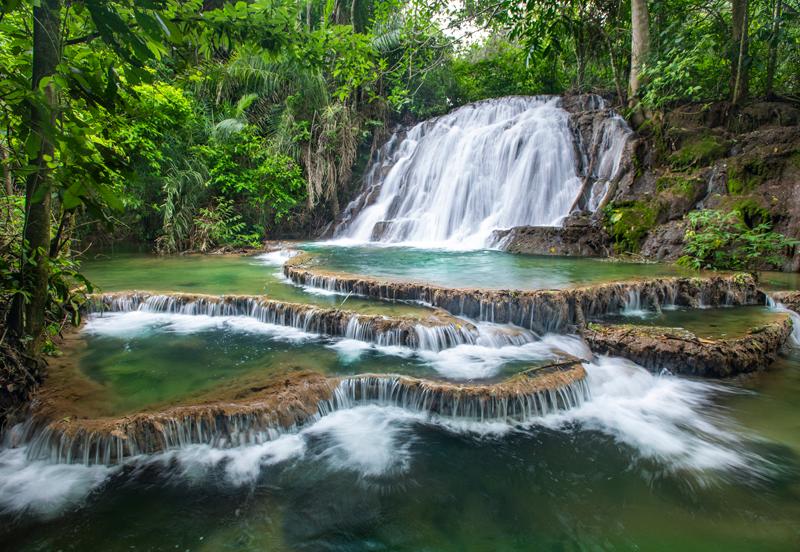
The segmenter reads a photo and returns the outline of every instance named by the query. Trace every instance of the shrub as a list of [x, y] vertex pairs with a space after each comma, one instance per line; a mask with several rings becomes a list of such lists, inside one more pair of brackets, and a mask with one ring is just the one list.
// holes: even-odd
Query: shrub
[[773, 231], [770, 223], [761, 223], [750, 229], [743, 221], [741, 215], [738, 211], [726, 212], [711, 210], [703, 210], [689, 213], [688, 218], [689, 226], [685, 235], [684, 255], [678, 260], [678, 264], [695, 269], [727, 269], [752, 271], [761, 267], [779, 267], [787, 250], [796, 246], [800, 242]]

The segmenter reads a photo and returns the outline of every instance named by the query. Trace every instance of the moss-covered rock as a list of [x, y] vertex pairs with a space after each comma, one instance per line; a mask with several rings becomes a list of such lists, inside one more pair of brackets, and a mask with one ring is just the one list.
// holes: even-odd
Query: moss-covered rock
[[672, 167], [678, 169], [689, 168], [687, 167], [705, 165], [715, 160], [724, 157], [729, 148], [729, 143], [722, 138], [713, 134], [707, 133], [686, 140], [682, 146], [670, 156], [669, 160]]
[[788, 338], [792, 328], [792, 323], [788, 316], [766, 325], [753, 328], [744, 336], [732, 339], [703, 339], [682, 328], [652, 327], [629, 325], [592, 325], [583, 330], [582, 334], [593, 352], [625, 357], [655, 372], [668, 368], [674, 372], [689, 375], [712, 377], [727, 377], [742, 373], [764, 369], [772, 363]]
[[757, 201], [753, 199], [743, 199], [733, 204], [732, 211], [737, 213], [744, 224], [749, 228], [754, 228], [761, 224], [772, 223], [772, 216], [769, 210], [764, 207]]
[[761, 158], [751, 158], [749, 159], [740, 159], [732, 161], [728, 166], [727, 175], [727, 189], [730, 194], [735, 195], [745, 194], [753, 191], [775, 172], [776, 167]]
[[664, 206], [658, 201], [636, 200], [613, 203], [606, 208], [604, 214], [604, 225], [613, 242], [615, 251], [619, 253], [624, 252], [637, 252], [648, 232], [657, 224], [659, 215]]

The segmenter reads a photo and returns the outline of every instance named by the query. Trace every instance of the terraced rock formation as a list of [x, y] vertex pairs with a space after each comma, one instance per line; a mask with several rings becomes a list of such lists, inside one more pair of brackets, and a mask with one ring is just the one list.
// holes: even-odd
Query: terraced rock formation
[[221, 448], [264, 442], [293, 431], [335, 410], [366, 404], [397, 405], [427, 415], [470, 421], [518, 422], [576, 406], [589, 397], [585, 370], [578, 359], [569, 359], [521, 373], [499, 383], [475, 384], [459, 384], [393, 375], [363, 375], [333, 379], [310, 371], [270, 377], [237, 397], [185, 406], [177, 406], [154, 412], [143, 412], [121, 417], [85, 418], [64, 415], [65, 399], [46, 387], [39, 392], [30, 419], [10, 437], [17, 442], [27, 442], [29, 457], [63, 463], [114, 464], [136, 455], [156, 453], [196, 443], [209, 444]]
[[792, 332], [792, 320], [787, 316], [781, 320], [751, 329], [745, 336], [729, 339], [703, 339], [682, 328], [651, 327], [627, 324], [619, 325], [589, 324], [581, 333], [593, 351], [597, 353], [625, 357], [653, 371], [660, 371], [665, 368], [679, 374], [710, 377], [725, 377], [764, 369], [772, 363]]
[[456, 289], [415, 282], [384, 281], [373, 278], [327, 271], [308, 266], [313, 256], [299, 255], [284, 264], [284, 274], [296, 284], [320, 288], [345, 294], [354, 294], [375, 299], [419, 302], [443, 309], [455, 315], [482, 321], [514, 324], [540, 333], [573, 331], [585, 325], [587, 320], [605, 314], [618, 312], [629, 307], [657, 310], [666, 305], [693, 307], [708, 306], [764, 304], [765, 295], [758, 290], [754, 278], [745, 274], [688, 278], [682, 277], [658, 278], [608, 283], [571, 289], [518, 291], [514, 290]]
[[348, 310], [327, 308], [311, 305], [274, 301], [262, 296], [246, 296], [240, 295], [218, 296], [180, 293], [158, 294], [137, 291], [102, 294], [93, 297], [93, 309], [97, 312], [124, 312], [137, 311], [216, 316], [249, 316], [262, 322], [296, 328], [309, 332], [334, 337], [342, 337], [389, 346], [399, 346], [436, 351], [466, 343], [474, 343], [479, 335], [474, 325], [456, 318], [441, 310], [435, 311], [422, 318], [408, 316], [398, 317], [359, 314]]

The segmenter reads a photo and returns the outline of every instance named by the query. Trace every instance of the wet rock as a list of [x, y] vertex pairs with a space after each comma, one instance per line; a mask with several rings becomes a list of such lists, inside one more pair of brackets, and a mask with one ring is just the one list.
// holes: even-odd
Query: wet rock
[[585, 382], [586, 370], [578, 359], [568, 359], [524, 371], [498, 383], [455, 383], [403, 376], [367, 374], [344, 378], [339, 385], [329, 406], [332, 410], [377, 402], [401, 407], [410, 410], [459, 420], [517, 422], [571, 408], [580, 404], [589, 397], [589, 390]]
[[273, 439], [279, 435], [318, 418], [318, 404], [331, 398], [335, 382], [320, 374], [306, 372], [269, 378], [244, 401], [224, 401], [174, 407], [155, 412], [143, 412], [118, 418], [85, 418], [64, 417], [58, 407], [62, 402], [59, 397], [50, 397], [46, 386], [35, 401], [32, 416], [17, 436], [20, 441], [29, 443], [28, 454], [33, 459], [44, 459], [61, 463], [112, 464], [140, 454], [150, 454], [196, 443], [225, 447], [253, 444]]
[[571, 289], [522, 291], [475, 289], [456, 289], [416, 282], [381, 281], [373, 278], [330, 272], [309, 268], [306, 264], [313, 264], [313, 257], [304, 256], [291, 259], [284, 265], [284, 274], [295, 283], [340, 292], [378, 299], [415, 301], [441, 308], [456, 316], [498, 323], [512, 323], [539, 333], [571, 331], [585, 324], [586, 320], [610, 313], [618, 312], [633, 301], [645, 309], [657, 310], [663, 305], [670, 305], [694, 307], [707, 306], [763, 304], [764, 296], [756, 287], [754, 279], [747, 274], [686, 278], [658, 278], [609, 283]]
[[784, 305], [791, 310], [800, 313], [800, 291], [784, 291], [780, 292], [775, 292], [770, 294], [773, 300]]
[[137, 311], [216, 316], [248, 316], [266, 323], [297, 328], [308, 332], [335, 337], [345, 337], [387, 346], [402, 346], [418, 349], [439, 350], [466, 343], [474, 343], [478, 336], [476, 327], [439, 309], [423, 317], [401, 316], [368, 315], [346, 310], [270, 300], [262, 296], [234, 295], [222, 296], [182, 293], [160, 294], [139, 291], [111, 293], [92, 296], [89, 306], [96, 312], [126, 312]]
[[336, 410], [362, 404], [394, 405], [429, 414], [469, 421], [519, 421], [567, 409], [579, 404], [589, 396], [585, 369], [578, 359], [569, 358], [522, 372], [501, 382], [460, 384], [395, 375], [364, 374], [343, 378], [330, 378], [314, 372], [300, 372], [270, 376], [243, 397], [233, 400], [225, 399], [193, 405], [177, 406], [154, 412], [142, 412], [123, 417], [85, 418], [64, 416], [61, 408], [65, 398], [52, 396], [61, 391], [44, 389], [37, 398], [32, 416], [15, 435], [18, 443], [27, 442], [30, 457], [59, 463], [114, 464], [136, 455], [156, 453], [193, 444], [209, 444], [220, 449], [269, 441], [310, 423]]
[[641, 255], [647, 258], [662, 262], [673, 262], [682, 256], [685, 243], [684, 238], [687, 226], [686, 222], [682, 220], [674, 220], [659, 226], [650, 231], [643, 243], [640, 251]]
[[651, 327], [630, 325], [605, 325], [591, 324], [581, 332], [590, 347], [596, 353], [625, 357], [655, 372], [666, 369], [679, 374], [709, 377], [728, 377], [742, 373], [763, 370], [773, 362], [791, 333], [791, 320], [787, 319], [752, 329], [748, 334], [740, 338], [711, 340], [698, 338], [695, 334], [680, 328]]
[[604, 228], [596, 221], [587, 216], [574, 216], [569, 218], [563, 227], [546, 227], [522, 226], [509, 229], [496, 231], [493, 238], [494, 242], [500, 244], [502, 249], [511, 253], [525, 254], [571, 256], [606, 257], [610, 255], [612, 250], [610, 238]]

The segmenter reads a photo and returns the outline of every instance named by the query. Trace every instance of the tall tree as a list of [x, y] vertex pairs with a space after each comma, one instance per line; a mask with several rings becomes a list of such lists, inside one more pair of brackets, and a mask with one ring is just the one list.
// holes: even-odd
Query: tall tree
[[749, 23], [748, 10], [749, 4], [748, 0], [731, 0], [732, 16], [731, 36], [732, 40], [731, 79], [731, 104], [737, 105], [743, 102], [748, 96], [749, 65], [748, 58], [748, 27]]
[[771, 99], [774, 95], [774, 83], [777, 64], [777, 53], [781, 27], [782, 5], [782, 0], [774, 0], [772, 12], [772, 19], [769, 40], [768, 56], [765, 83], [765, 96]]
[[642, 70], [650, 50], [649, 16], [647, 0], [631, 0], [631, 23], [632, 27], [631, 44], [631, 66], [629, 78], [629, 101], [633, 106], [638, 100], [639, 93], [642, 83]]
[[34, 99], [30, 116], [30, 125], [35, 147], [30, 163], [32, 170], [26, 180], [26, 217], [23, 235], [24, 239], [21, 279], [29, 295], [26, 303], [22, 294], [15, 295], [11, 327], [18, 338], [28, 334], [32, 339], [29, 347], [34, 352], [38, 349], [44, 325], [49, 279], [50, 213], [51, 164], [54, 158], [55, 148], [52, 137], [58, 111], [58, 95], [52, 79], [61, 60], [61, 0], [43, 0], [33, 6], [33, 32], [32, 87], [34, 91]]

